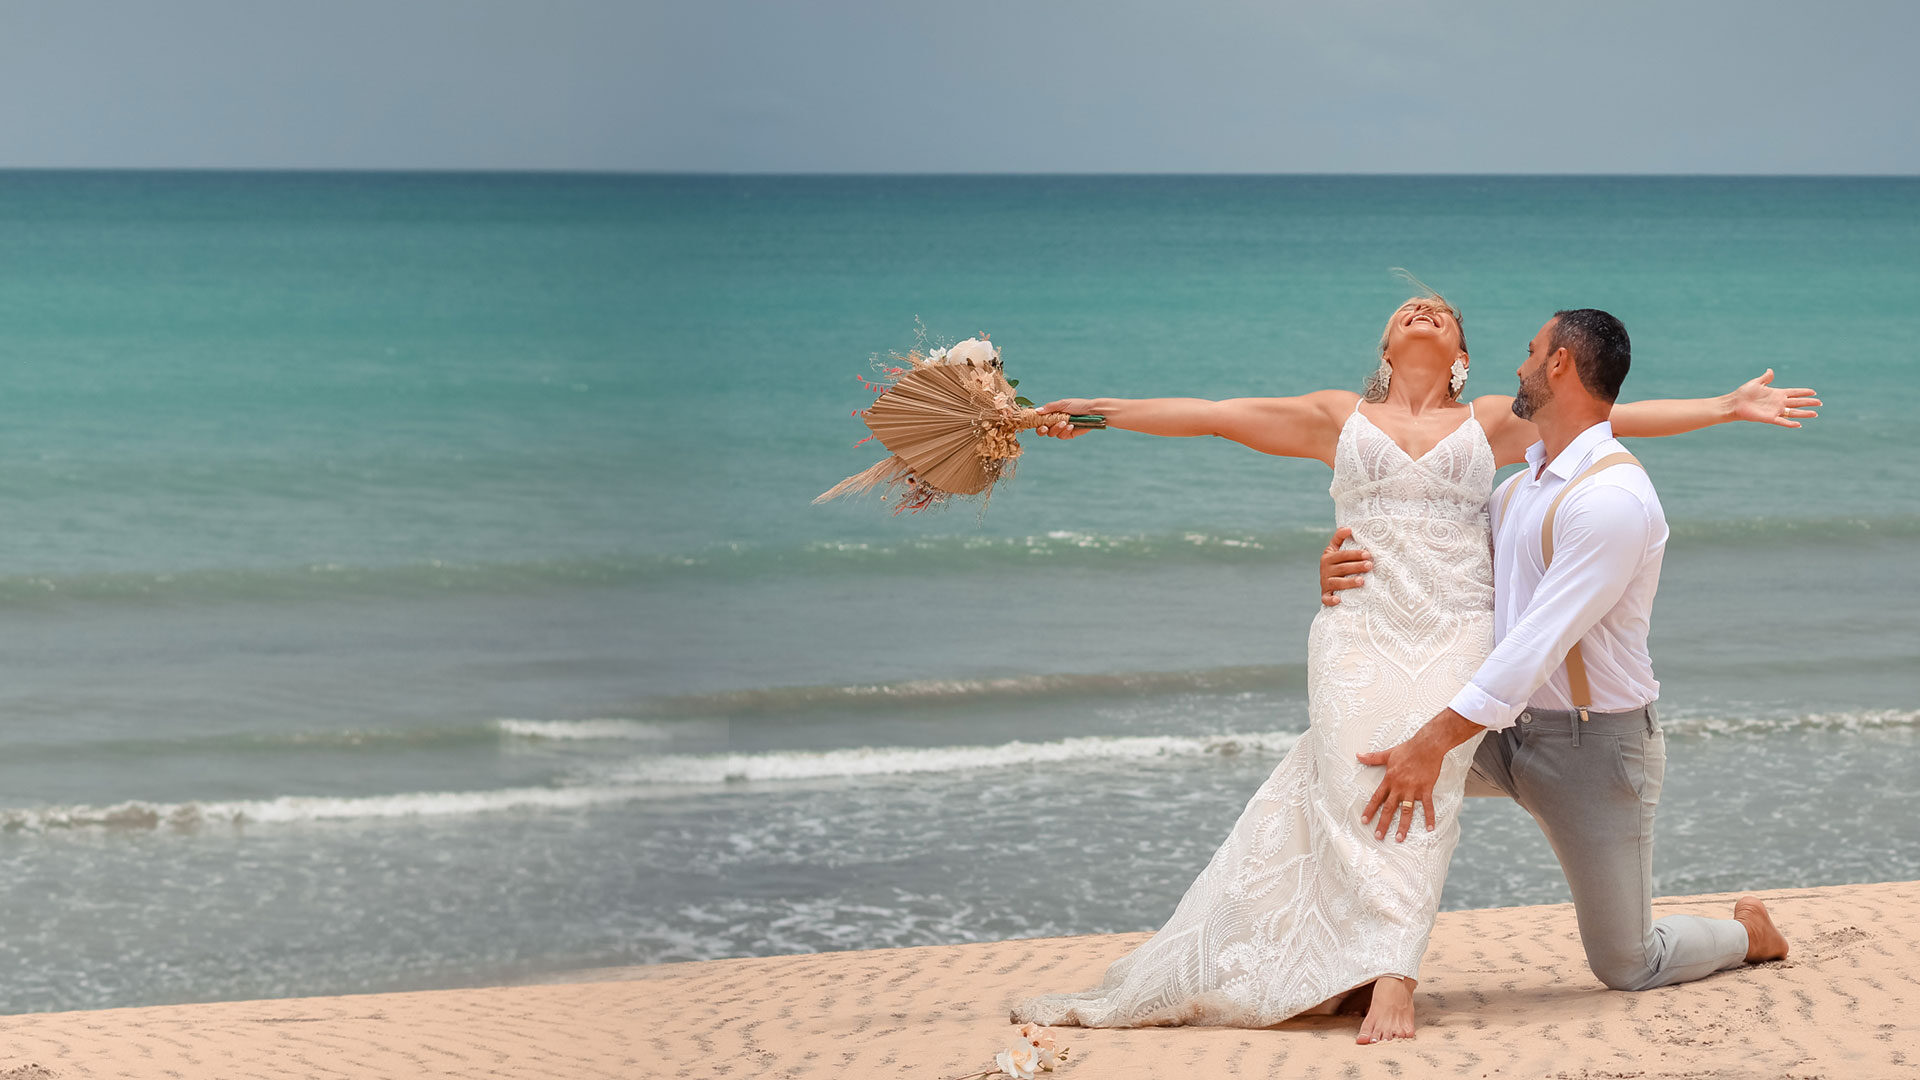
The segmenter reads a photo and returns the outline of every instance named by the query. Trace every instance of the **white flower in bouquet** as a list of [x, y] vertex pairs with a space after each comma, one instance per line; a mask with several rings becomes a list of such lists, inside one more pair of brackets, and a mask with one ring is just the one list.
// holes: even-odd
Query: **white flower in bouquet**
[[941, 359], [935, 360], [930, 353], [931, 362], [952, 365], [963, 365], [971, 363], [975, 366], [987, 366], [998, 356], [998, 352], [988, 341], [978, 338], [969, 338], [954, 345], [942, 354]]

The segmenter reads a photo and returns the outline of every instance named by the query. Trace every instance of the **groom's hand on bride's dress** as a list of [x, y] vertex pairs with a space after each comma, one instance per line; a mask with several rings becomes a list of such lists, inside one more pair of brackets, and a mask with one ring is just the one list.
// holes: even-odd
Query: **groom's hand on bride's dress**
[[1437, 827], [1432, 797], [1446, 753], [1484, 729], [1447, 707], [1404, 742], [1384, 751], [1356, 755], [1362, 765], [1385, 766], [1386, 774], [1361, 815], [1364, 824], [1380, 812], [1375, 829], [1377, 839], [1384, 840], [1396, 817], [1400, 818], [1396, 840], [1405, 842], [1413, 823], [1416, 804], [1423, 812], [1429, 833]]
[[1342, 526], [1333, 535], [1327, 548], [1323, 549], [1320, 561], [1321, 598], [1323, 605], [1331, 607], [1340, 604], [1337, 591], [1361, 587], [1364, 583], [1363, 575], [1372, 569], [1370, 553], [1357, 548], [1342, 548], [1343, 542], [1352, 538], [1352, 528]]
[[1398, 818], [1396, 841], [1404, 842], [1411, 830], [1417, 808], [1423, 812], [1429, 833], [1438, 826], [1432, 805], [1432, 790], [1439, 773], [1439, 756], [1433, 756], [1431, 762], [1421, 746], [1421, 734], [1385, 751], [1360, 754], [1357, 759], [1364, 765], [1385, 767], [1387, 772], [1362, 814], [1362, 823], [1374, 822], [1376, 839], [1383, 840]]

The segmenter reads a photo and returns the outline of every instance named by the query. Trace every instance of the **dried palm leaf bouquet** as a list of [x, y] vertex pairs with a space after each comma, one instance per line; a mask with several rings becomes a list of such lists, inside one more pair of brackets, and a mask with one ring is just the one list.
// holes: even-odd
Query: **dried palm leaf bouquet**
[[884, 367], [877, 382], [860, 377], [863, 387], [878, 394], [872, 406], [855, 412], [892, 456], [844, 480], [812, 500], [817, 503], [879, 487], [895, 498], [895, 514], [943, 504], [952, 497], [987, 493], [999, 481], [1010, 477], [1021, 451], [1017, 433], [1067, 420], [1077, 427], [1105, 428], [1103, 416], [1039, 412], [1031, 401], [1014, 393], [1019, 381], [1005, 378], [999, 351], [982, 334], [945, 348], [916, 347], [905, 355], [893, 354], [896, 365]]

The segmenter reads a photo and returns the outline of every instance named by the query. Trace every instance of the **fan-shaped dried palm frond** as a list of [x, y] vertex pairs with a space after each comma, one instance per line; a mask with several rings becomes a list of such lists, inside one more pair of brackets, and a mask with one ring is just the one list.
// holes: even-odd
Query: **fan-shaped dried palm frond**
[[1104, 419], [1096, 415], [1042, 414], [1014, 392], [1018, 383], [1005, 379], [998, 352], [981, 337], [922, 355], [917, 349], [901, 358], [912, 366], [887, 369], [894, 381], [883, 385], [872, 407], [857, 413], [893, 456], [846, 479], [814, 499], [815, 503], [881, 486], [905, 488], [895, 511], [922, 509], [956, 495], [978, 495], [1012, 474], [1012, 465], [1022, 451], [1016, 437], [1019, 432], [1068, 420], [1076, 427], [1105, 427]]

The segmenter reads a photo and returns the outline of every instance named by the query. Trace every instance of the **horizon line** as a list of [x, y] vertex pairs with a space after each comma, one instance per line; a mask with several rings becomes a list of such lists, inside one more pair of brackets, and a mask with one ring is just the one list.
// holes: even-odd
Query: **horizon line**
[[1071, 178], [1075, 179], [1204, 178], [1241, 179], [1286, 178], [1411, 178], [1595, 179], [1920, 179], [1920, 173], [1876, 172], [1835, 173], [1803, 172], [1484, 172], [1294, 171], [1276, 172], [1236, 171], [1183, 172], [1179, 171], [890, 171], [639, 169], [552, 167], [270, 166], [190, 165], [0, 165], [0, 173], [190, 173], [223, 174], [521, 176], [849, 179], [942, 178]]

